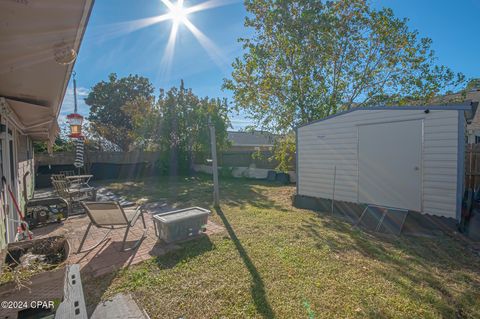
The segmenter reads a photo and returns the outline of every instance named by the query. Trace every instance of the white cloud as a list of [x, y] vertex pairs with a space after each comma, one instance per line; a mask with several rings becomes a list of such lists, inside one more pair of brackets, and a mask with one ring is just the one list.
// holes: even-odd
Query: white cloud
[[[62, 120], [66, 115], [74, 112], [74, 99], [73, 86], [69, 86], [67, 89], [62, 105], [60, 115], [60, 120]], [[89, 108], [86, 104], [84, 100], [88, 95], [89, 89], [82, 87], [77, 87], [77, 99], [78, 113], [84, 116], [84, 117], [88, 116]]]

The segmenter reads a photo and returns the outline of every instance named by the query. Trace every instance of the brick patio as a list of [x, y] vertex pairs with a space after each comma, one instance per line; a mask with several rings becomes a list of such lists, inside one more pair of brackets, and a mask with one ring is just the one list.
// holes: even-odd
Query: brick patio
[[[71, 264], [76, 263], [80, 264], [82, 274], [95, 277], [103, 275], [128, 266], [136, 264], [155, 256], [160, 256], [168, 252], [179, 248], [178, 244], [168, 244], [158, 241], [155, 234], [151, 211], [144, 216], [147, 227], [147, 235], [136, 250], [123, 252], [121, 250], [122, 242], [125, 229], [113, 230], [105, 241], [95, 249], [84, 253], [76, 254], [89, 222], [89, 218], [85, 215], [73, 216], [58, 224], [53, 224], [33, 230], [35, 238], [58, 235], [64, 235], [68, 240], [70, 244], [70, 255], [67, 262]], [[84, 248], [91, 247], [103, 238], [107, 230], [92, 227], [84, 244]], [[134, 244], [137, 239], [141, 238], [143, 231], [143, 226], [141, 220], [138, 220], [135, 226], [130, 231], [127, 240], [126, 247]], [[200, 236], [207, 236], [224, 231], [224, 227], [208, 221], [206, 233]]]

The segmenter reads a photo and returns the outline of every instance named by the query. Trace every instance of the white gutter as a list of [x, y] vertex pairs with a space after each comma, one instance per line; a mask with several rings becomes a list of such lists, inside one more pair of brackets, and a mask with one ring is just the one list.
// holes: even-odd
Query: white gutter
[[33, 128], [47, 124], [53, 122], [51, 121], [55, 121], [54, 120], [53, 116], [51, 119], [46, 121], [30, 125], [24, 129], [26, 129], [26, 131], [28, 131]]

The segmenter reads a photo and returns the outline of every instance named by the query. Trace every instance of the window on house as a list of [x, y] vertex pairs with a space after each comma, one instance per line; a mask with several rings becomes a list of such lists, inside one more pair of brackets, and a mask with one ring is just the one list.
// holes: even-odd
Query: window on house
[[480, 136], [477, 136], [476, 134], [475, 139], [475, 144], [480, 144]]

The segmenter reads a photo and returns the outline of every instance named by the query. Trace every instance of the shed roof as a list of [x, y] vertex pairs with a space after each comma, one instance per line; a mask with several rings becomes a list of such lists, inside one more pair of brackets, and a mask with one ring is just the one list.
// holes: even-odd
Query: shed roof
[[301, 125], [297, 126], [296, 129], [326, 120], [353, 112], [358, 111], [383, 110], [427, 110], [449, 110], [466, 111], [470, 111], [472, 107], [471, 103], [464, 103], [460, 104], [439, 105], [427, 106], [392, 106], [370, 107], [359, 107], [353, 108], [349, 110], [337, 113], [324, 118], [320, 119]]

